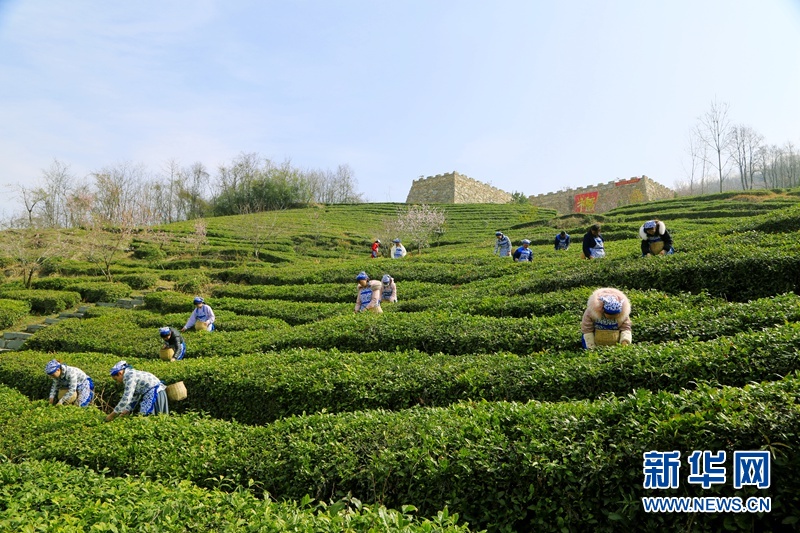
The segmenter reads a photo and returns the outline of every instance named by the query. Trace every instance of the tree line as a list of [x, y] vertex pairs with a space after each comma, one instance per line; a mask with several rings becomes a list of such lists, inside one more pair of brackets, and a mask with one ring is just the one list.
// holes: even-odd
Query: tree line
[[300, 169], [287, 160], [280, 164], [254, 153], [241, 153], [228, 164], [220, 165], [213, 176], [202, 162], [196, 162], [188, 166], [182, 166], [174, 160], [167, 162], [159, 172], [151, 172], [142, 164], [120, 163], [93, 171], [86, 178], [79, 178], [72, 173], [68, 164], [56, 159], [42, 173], [40, 185], [17, 185], [18, 196], [24, 210], [3, 223], [10, 228], [62, 228], [91, 227], [100, 224], [116, 227], [127, 226], [147, 226], [205, 217], [252, 213], [320, 203], [358, 203], [363, 201], [351, 168], [347, 165], [339, 165], [336, 170]]
[[730, 104], [715, 99], [705, 113], [698, 118], [688, 137], [686, 152], [689, 157], [685, 170], [686, 179], [675, 182], [675, 187], [679, 194], [701, 194], [715, 190], [721, 192], [725, 189], [783, 188], [800, 186], [800, 150], [789, 141], [782, 145], [766, 143], [764, 136], [749, 125], [732, 122], [730, 115]]

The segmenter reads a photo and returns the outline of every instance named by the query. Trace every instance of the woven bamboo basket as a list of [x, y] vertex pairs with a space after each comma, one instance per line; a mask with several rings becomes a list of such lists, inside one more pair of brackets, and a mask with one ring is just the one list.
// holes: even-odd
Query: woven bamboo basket
[[615, 345], [619, 342], [620, 334], [620, 330], [608, 330], [597, 329], [595, 332], [595, 343], [598, 345], [608, 346], [609, 345]]
[[182, 380], [167, 386], [166, 389], [167, 396], [170, 401], [179, 401], [183, 400], [187, 398], [187, 390]]
[[174, 354], [174, 350], [171, 348], [161, 348], [159, 355], [160, 359], [166, 361], [171, 361], [173, 358]]
[[662, 241], [657, 241], [650, 243], [650, 253], [653, 255], [658, 255], [664, 248], [664, 242]]
[[[65, 395], [68, 393], [69, 389], [59, 389], [58, 392], [57, 400], [60, 401], [63, 397]], [[64, 402], [64, 405], [70, 404], [74, 404], [78, 397], [78, 393], [75, 393], [73, 397], [70, 401], [66, 402]]]

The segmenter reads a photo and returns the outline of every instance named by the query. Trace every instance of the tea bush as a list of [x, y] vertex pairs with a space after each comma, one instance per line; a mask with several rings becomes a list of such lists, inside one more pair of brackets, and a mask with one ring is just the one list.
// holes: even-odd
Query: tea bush
[[[296, 502], [275, 502], [262, 500], [243, 490], [229, 492], [213, 489], [202, 489], [191, 483], [177, 479], [158, 482], [138, 477], [113, 478], [104, 476], [84, 467], [76, 468], [54, 461], [25, 461], [21, 463], [0, 462], [0, 506], [4, 511], [0, 517], [0, 531], [88, 531], [92, 530], [169, 532], [202, 531], [308, 531], [338, 533], [343, 531], [454, 532], [468, 532], [467, 526], [458, 524], [458, 514], [452, 515], [445, 509], [431, 519], [416, 517], [413, 506], [405, 506], [402, 511], [390, 510], [378, 505], [363, 505], [357, 500], [347, 498], [327, 504], [306, 499]], [[221, 489], [228, 488], [224, 480], [220, 480]]]
[[[96, 409], [54, 408], [40, 401], [20, 410], [18, 394], [0, 386], [0, 401], [16, 406], [15, 416], [0, 416], [0, 454], [19, 460], [61, 460], [72, 465], [107, 469], [108, 475], [142, 474], [159, 479], [184, 479], [212, 489], [220, 480], [287, 499], [301, 500], [305, 495], [325, 501], [350, 496], [369, 503], [379, 501], [392, 509], [413, 501], [422, 516], [430, 516], [446, 505], [474, 526], [496, 529], [555, 531], [578, 528], [591, 516], [593, 531], [617, 531], [621, 528], [717, 531], [730, 521], [725, 514], [646, 514], [641, 511], [640, 497], [652, 494], [642, 488], [642, 450], [760, 450], [766, 441], [773, 456], [771, 475], [780, 482], [771, 486], [772, 512], [765, 515], [741, 515], [737, 527], [776, 530], [799, 514], [800, 458], [795, 449], [800, 427], [800, 377], [793, 375], [777, 382], [719, 389], [704, 387], [675, 394], [639, 390], [622, 398], [609, 397], [593, 402], [538, 403], [468, 402], [444, 408], [413, 409], [399, 412], [367, 411], [335, 415], [321, 414], [283, 419], [268, 426], [250, 427], [191, 415], [163, 417], [129, 417], [105, 425]], [[684, 482], [670, 496], [734, 495], [726, 486], [704, 491]], [[82, 438], [65, 448], [62, 441], [64, 424], [82, 426]], [[749, 487], [735, 493], [744, 497], [758, 493]]]
[[[750, 382], [775, 380], [800, 369], [800, 324], [790, 325], [703, 342], [690, 342], [603, 348], [590, 353], [561, 353], [524, 356], [508, 353], [475, 354], [457, 357], [413, 351], [377, 352], [363, 353], [301, 349], [228, 358], [198, 357], [193, 342], [186, 360], [173, 364], [150, 360], [127, 358], [136, 367], [151, 371], [167, 383], [184, 380], [190, 396], [173, 409], [203, 411], [217, 418], [234, 419], [247, 424], [265, 424], [282, 417], [314, 412], [336, 412], [378, 408], [396, 410], [419, 406], [442, 406], [469, 399], [528, 401], [532, 399], [549, 401], [593, 399], [608, 394], [624, 395], [635, 389], [678, 391], [695, 387], [699, 381], [740, 387]], [[0, 359], [0, 383], [11, 384], [32, 398], [46, 398], [51, 380], [41, 371], [53, 354], [41, 352], [19, 353]], [[80, 367], [92, 376], [108, 401], [117, 401], [118, 391], [106, 373], [120, 356], [79, 353], [61, 353], [62, 362]]]
[[0, 299], [0, 329], [8, 328], [28, 314], [31, 310], [31, 303], [26, 300]]
[[116, 282], [81, 282], [70, 286], [69, 289], [80, 293], [84, 301], [89, 302], [115, 302], [117, 299], [129, 297], [131, 292], [131, 287], [124, 283]]
[[25, 301], [29, 303], [31, 308], [31, 312], [38, 314], [50, 314], [60, 312], [76, 306], [81, 300], [81, 296], [78, 292], [68, 291], [42, 290], [14, 289], [8, 289], [6, 290], [0, 290], [0, 298]]

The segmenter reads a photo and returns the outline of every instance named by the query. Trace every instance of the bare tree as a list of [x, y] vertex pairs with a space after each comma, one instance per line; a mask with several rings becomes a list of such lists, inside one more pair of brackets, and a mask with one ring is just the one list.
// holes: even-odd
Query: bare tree
[[194, 232], [186, 237], [186, 241], [193, 246], [195, 253], [199, 253], [200, 248], [207, 242], [207, 222], [203, 219], [196, 219], [194, 223]]
[[252, 248], [254, 258], [258, 260], [261, 251], [266, 244], [277, 235], [278, 225], [278, 216], [277, 212], [273, 212], [270, 216], [265, 213], [257, 214], [251, 218], [246, 226], [241, 228]]
[[96, 265], [108, 281], [113, 281], [112, 267], [118, 257], [128, 250], [133, 235], [137, 230], [133, 214], [118, 213], [118, 224], [113, 226], [105, 224], [100, 218], [94, 218], [89, 228], [88, 234], [82, 245], [83, 253], [86, 260]]
[[718, 172], [719, 182], [719, 189], [722, 193], [726, 167], [728, 162], [727, 154], [730, 141], [730, 124], [728, 118], [729, 104], [724, 102], [720, 103], [715, 100], [712, 101], [710, 109], [702, 116], [699, 119], [699, 124], [697, 127], [697, 132], [699, 137], [708, 147], [712, 152], [712, 157], [709, 162], [714, 165]]
[[44, 202], [46, 197], [46, 194], [44, 190], [40, 188], [32, 188], [21, 186], [19, 186], [19, 195], [23, 202], [27, 215], [27, 225], [30, 229], [37, 225], [34, 221], [34, 211], [38, 205]]
[[688, 170], [684, 164], [684, 171], [688, 180], [688, 194], [693, 194], [694, 192], [695, 180], [697, 179], [698, 167], [702, 166], [703, 159], [703, 151], [702, 153], [703, 144], [701, 140], [698, 136], [696, 130], [692, 130], [689, 135], [686, 147], [686, 152], [689, 156], [690, 160]]
[[754, 188], [753, 177], [755, 170], [755, 164], [754, 160], [760, 146], [763, 141], [763, 136], [754, 131], [751, 127], [743, 125], [736, 125], [730, 131], [730, 140], [729, 144], [730, 154], [738, 169], [739, 173], [741, 186], [745, 190]]
[[43, 171], [45, 199], [44, 200], [42, 217], [44, 226], [56, 228], [61, 227], [67, 227], [69, 223], [67, 211], [67, 203], [72, 190], [74, 186], [74, 179], [69, 170], [69, 166], [56, 159], [54, 159], [49, 168]]
[[9, 257], [14, 263], [14, 267], [21, 275], [24, 285], [29, 288], [34, 277], [48, 261], [60, 256], [69, 249], [63, 242], [61, 233], [53, 230], [29, 228], [25, 229], [9, 230], [0, 233], [0, 254]]

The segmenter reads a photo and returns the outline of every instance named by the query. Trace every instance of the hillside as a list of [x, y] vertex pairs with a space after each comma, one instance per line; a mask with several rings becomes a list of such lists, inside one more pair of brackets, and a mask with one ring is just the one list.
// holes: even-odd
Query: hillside
[[[65, 522], [83, 530], [95, 524], [140, 531], [237, 530], [467, 531], [776, 530], [791, 528], [800, 520], [800, 354], [800, 189], [727, 193], [625, 206], [599, 216], [563, 215], [525, 205], [440, 205], [448, 222], [421, 253], [391, 226], [403, 204], [332, 205], [184, 222], [135, 232], [110, 263], [110, 281], [98, 262], [78, 252], [103, 236], [61, 231], [73, 253], [47, 259], [27, 288], [15, 272], [15, 257], [0, 257], [7, 275], [0, 287], [0, 326], [7, 335], [35, 324], [21, 348], [0, 355], [0, 531], [31, 525], [53, 532]], [[117, 403], [121, 391], [107, 371], [121, 358], [169, 383], [184, 381], [189, 398], [170, 405], [171, 417], [124, 417], [104, 425], [102, 410]], [[583, 351], [580, 345], [580, 321], [589, 294], [602, 285], [621, 288], [631, 300], [634, 344]], [[42, 368], [54, 356], [94, 378], [98, 401], [89, 409], [51, 407], [46, 403], [50, 382]], [[642, 499], [653, 496], [771, 498], [769, 512], [645, 512]], [[204, 297], [217, 314], [217, 332], [186, 332], [187, 359], [171, 363], [158, 360], [159, 326], [182, 327], [196, 294]], [[378, 280], [386, 272], [397, 281], [398, 302], [383, 304], [383, 315], [353, 313], [358, 271]], [[644, 489], [643, 453], [681, 451], [680, 485], [672, 489]], [[736, 451], [768, 451], [772, 485], [733, 487], [733, 458]], [[727, 452], [728, 480], [705, 488], [689, 481], [690, 455], [695, 451]], [[641, 258], [638, 226], [654, 216], [665, 222], [676, 243], [674, 256]], [[533, 263], [518, 263], [493, 255], [495, 230], [533, 242]], [[579, 259], [582, 236], [592, 222], [601, 222], [609, 256], [600, 262]], [[369, 245], [378, 237], [385, 245], [402, 236], [410, 254], [401, 260], [369, 258]], [[554, 251], [553, 238], [562, 228], [573, 236], [566, 252]], [[88, 478], [103, 496], [77, 487]], [[94, 305], [118, 300], [126, 307]]]

